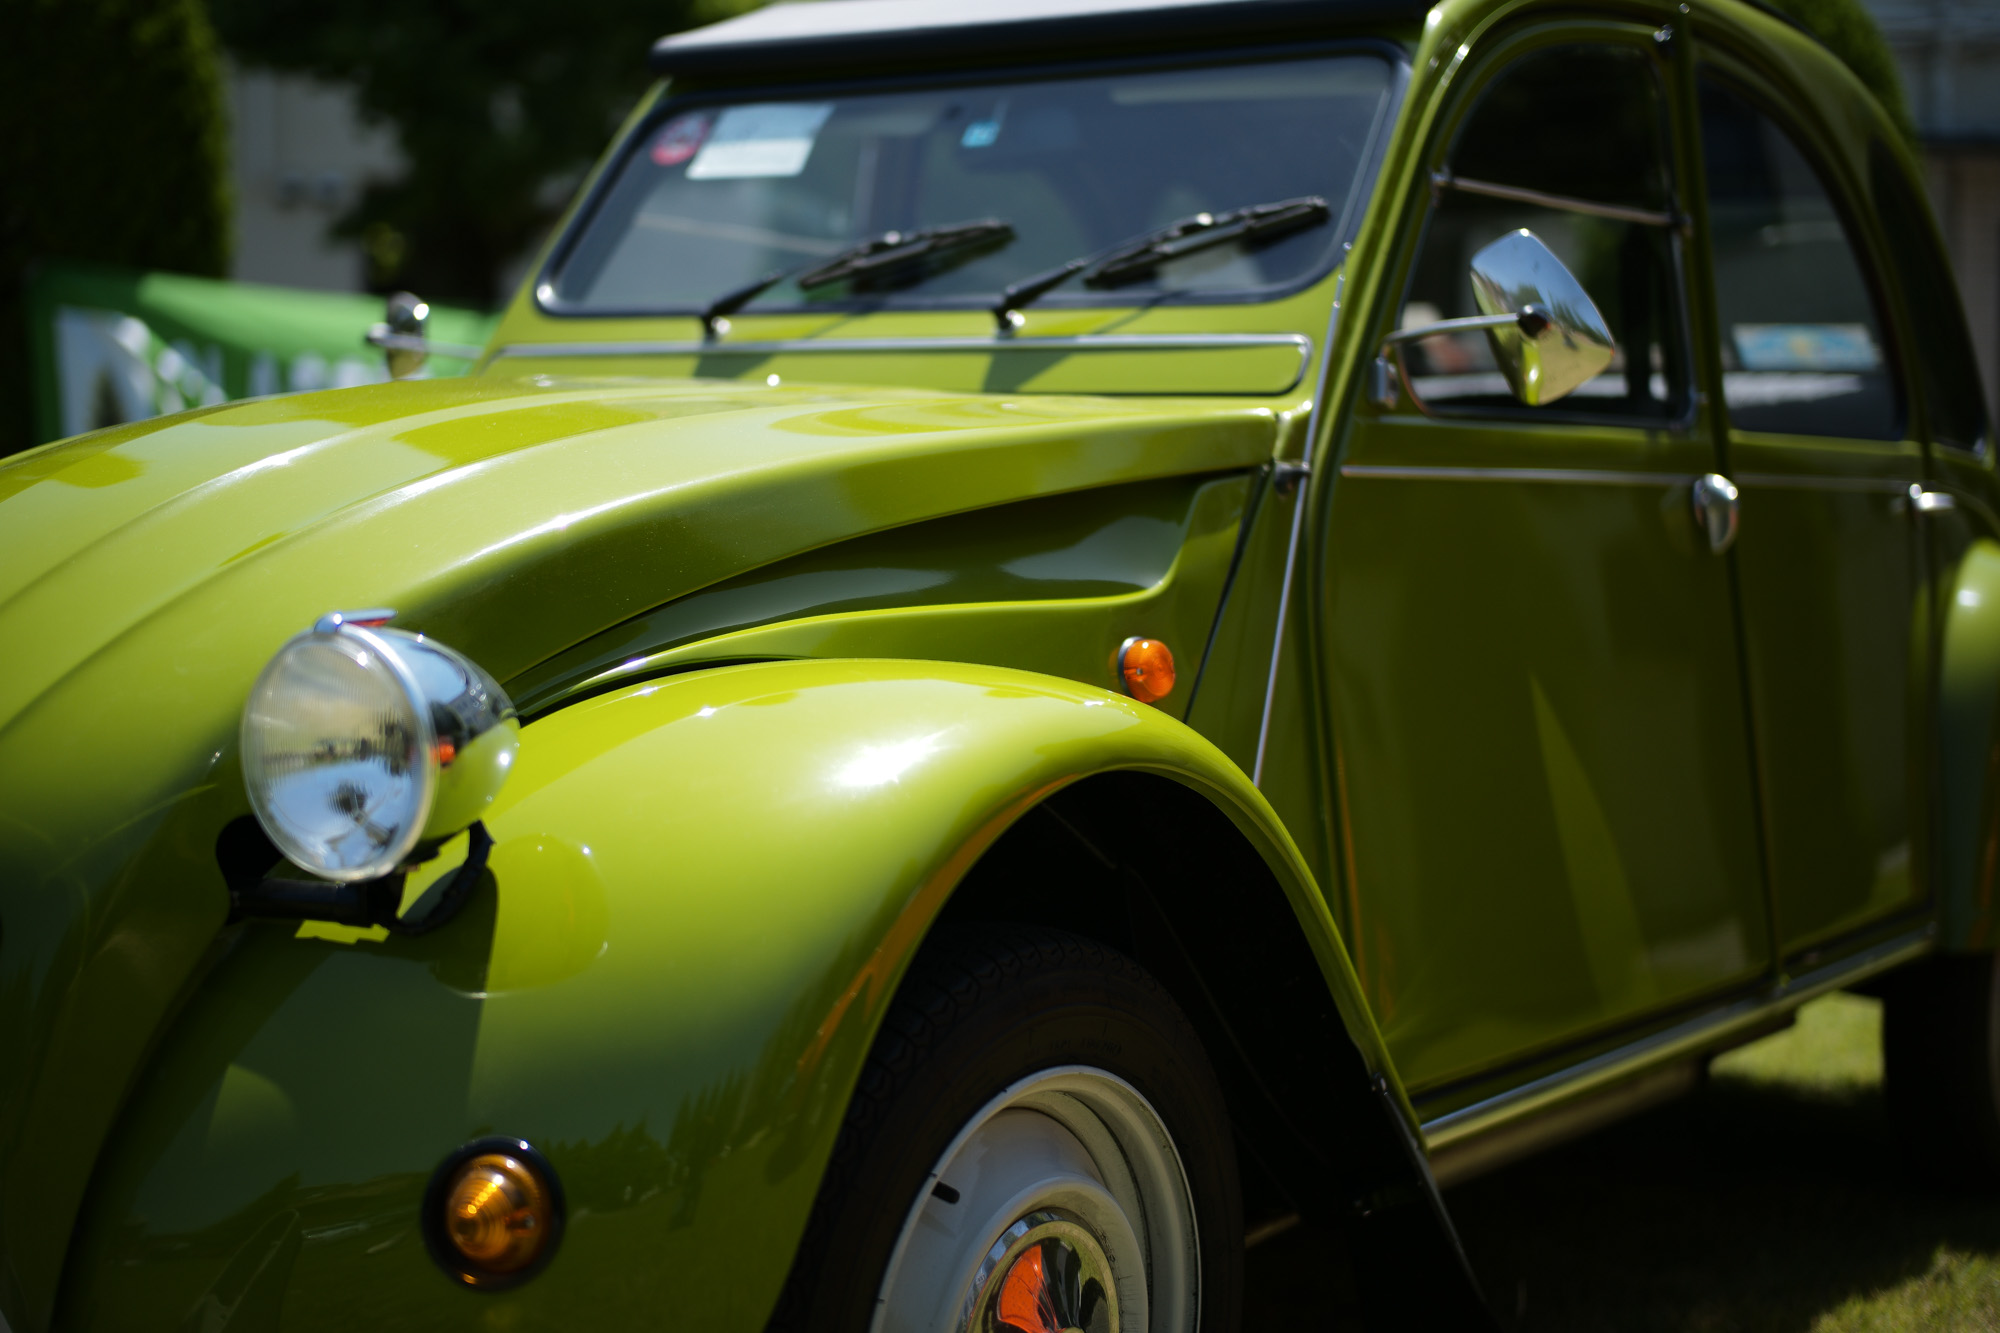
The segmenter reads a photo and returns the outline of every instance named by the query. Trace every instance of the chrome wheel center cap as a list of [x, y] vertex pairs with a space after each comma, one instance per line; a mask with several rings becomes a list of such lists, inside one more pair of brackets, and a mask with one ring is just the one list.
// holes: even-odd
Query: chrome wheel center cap
[[1097, 1238], [1079, 1221], [1054, 1211], [1036, 1211], [1014, 1222], [993, 1245], [973, 1282], [962, 1327], [968, 1333], [1119, 1333], [1117, 1290], [1109, 1260]]

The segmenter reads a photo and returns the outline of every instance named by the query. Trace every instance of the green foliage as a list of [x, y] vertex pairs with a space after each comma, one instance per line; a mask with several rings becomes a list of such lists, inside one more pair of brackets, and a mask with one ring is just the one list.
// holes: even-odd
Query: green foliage
[[502, 268], [544, 233], [577, 181], [650, 80], [644, 61], [652, 41], [669, 31], [706, 22], [748, 6], [740, 0], [575, 0], [556, 6], [525, 0], [211, 0], [224, 43], [248, 62], [354, 84], [365, 117], [392, 126], [410, 167], [403, 179], [371, 185], [335, 231], [362, 240], [376, 287], [404, 286], [431, 298], [489, 306], [506, 295], [498, 290]]
[[1852, 71], [1875, 96], [1914, 150], [1917, 140], [1915, 127], [1895, 63], [1878, 25], [1860, 0], [1765, 0], [1773, 8], [1784, 13], [1815, 36]]
[[26, 446], [29, 436], [23, 280], [29, 264], [66, 259], [206, 275], [223, 274], [230, 250], [226, 123], [215, 39], [200, 0], [0, 0], [0, 124], [8, 128], [0, 143], [0, 370], [0, 455]]

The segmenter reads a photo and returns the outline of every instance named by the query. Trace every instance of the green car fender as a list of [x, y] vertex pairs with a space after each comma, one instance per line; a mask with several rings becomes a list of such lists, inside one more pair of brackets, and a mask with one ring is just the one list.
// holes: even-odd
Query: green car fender
[[[1326, 905], [1290, 838], [1241, 771], [1184, 723], [1127, 698], [1051, 676], [957, 663], [818, 659], [727, 667], [636, 683], [553, 712], [526, 727], [514, 774], [488, 817], [492, 883], [451, 926], [418, 939], [252, 922], [223, 952], [151, 1064], [100, 1167], [68, 1271], [67, 1312], [78, 1327], [137, 1326], [162, 1308], [235, 1310], [268, 1303], [285, 1328], [353, 1321], [358, 1292], [381, 1327], [438, 1327], [504, 1306], [509, 1327], [651, 1324], [664, 1311], [704, 1327], [759, 1329], [776, 1299], [873, 1033], [911, 957], [969, 869], [1033, 809], [1100, 776], [1167, 785], [1220, 815], [1282, 893], [1292, 937], [1237, 940], [1257, 960], [1305, 947], [1349, 1050], [1291, 1053], [1301, 1070], [1356, 1058], [1385, 1115], [1343, 1136], [1375, 1161], [1339, 1184], [1368, 1213], [1432, 1229], [1430, 1253], [1457, 1262], [1399, 1090]], [[546, 1272], [510, 1292], [459, 1289], [425, 1254], [417, 1203], [436, 1163], [462, 1143], [492, 1133], [527, 1139], [547, 1155], [568, 1192], [568, 1231]], [[1212, 927], [1258, 920], [1240, 877], [1213, 890], [1230, 908]], [[1383, 1233], [1384, 1248], [1410, 1263], [1408, 1236]], [[1239, 1030], [1230, 1039], [1254, 1054], [1261, 1034]], [[1022, 883], [1017, 896], [1032, 901], [1052, 886]], [[1324, 1105], [1324, 1130], [1336, 1132], [1341, 1108]], [[1054, 921], [1079, 906], [1041, 901]]]
[[1947, 949], [1986, 950], [1996, 946], [1994, 890], [1996, 859], [2000, 859], [2000, 767], [2000, 541], [1980, 535], [1966, 545], [1942, 598], [1936, 742], [1938, 760], [1939, 884], [1942, 940]]

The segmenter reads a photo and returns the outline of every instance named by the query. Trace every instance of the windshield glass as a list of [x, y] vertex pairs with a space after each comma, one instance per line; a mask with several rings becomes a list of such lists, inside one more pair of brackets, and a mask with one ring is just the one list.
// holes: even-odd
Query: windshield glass
[[671, 103], [641, 134], [539, 294], [553, 308], [583, 313], [698, 311], [720, 296], [781, 270], [806, 271], [849, 247], [885, 233], [988, 220], [1009, 224], [1012, 237], [941, 263], [802, 288], [788, 278], [758, 295], [745, 309], [966, 307], [989, 303], [1006, 285], [1191, 215], [1315, 195], [1328, 203], [1327, 221], [1266, 240], [1231, 242], [1173, 260], [1113, 291], [1093, 292], [1072, 280], [1040, 303], [1129, 304], [1170, 295], [1203, 298], [1273, 296], [1329, 267], [1370, 138], [1389, 98], [1392, 67], [1378, 55], [1341, 56], [786, 101]]

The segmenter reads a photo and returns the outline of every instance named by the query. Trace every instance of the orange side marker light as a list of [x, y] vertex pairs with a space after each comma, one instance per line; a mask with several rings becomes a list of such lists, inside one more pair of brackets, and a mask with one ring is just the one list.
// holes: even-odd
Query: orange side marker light
[[1176, 676], [1172, 653], [1164, 642], [1152, 638], [1134, 637], [1126, 640], [1120, 648], [1118, 659], [1119, 673], [1126, 692], [1138, 701], [1151, 704], [1166, 697], [1174, 688]]
[[545, 1193], [531, 1169], [512, 1157], [487, 1153], [467, 1163], [453, 1184], [447, 1203], [446, 1232], [452, 1244], [474, 1267], [493, 1273], [508, 1273], [524, 1268], [536, 1258], [547, 1237], [549, 1224]]
[[434, 1173], [423, 1203], [424, 1240], [434, 1260], [459, 1282], [477, 1289], [500, 1290], [530, 1278], [549, 1261], [562, 1235], [565, 1211], [561, 1187], [546, 1161], [524, 1140], [495, 1138], [468, 1144], [446, 1159]]

